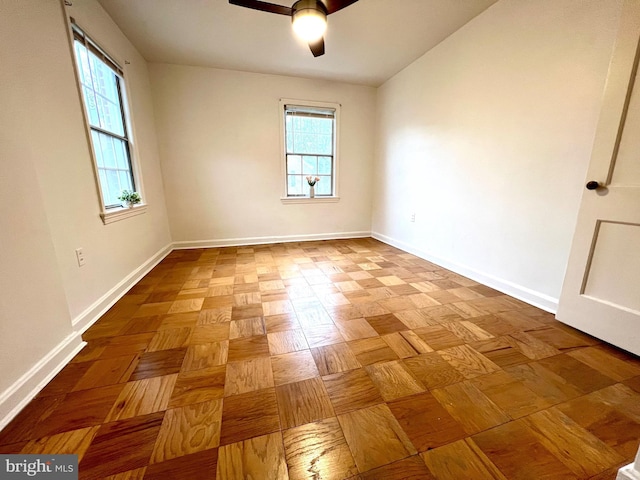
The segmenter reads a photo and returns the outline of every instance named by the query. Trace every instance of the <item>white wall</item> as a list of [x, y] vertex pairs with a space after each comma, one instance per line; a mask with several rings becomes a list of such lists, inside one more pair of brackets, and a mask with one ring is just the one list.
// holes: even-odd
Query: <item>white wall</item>
[[[191, 245], [200, 244], [237, 243], [241, 241], [268, 241], [278, 237], [297, 238], [312, 235], [328, 236], [370, 231], [371, 205], [371, 177], [374, 149], [375, 88], [315, 80], [214, 69], [158, 64], [149, 64], [169, 216], [173, 240]], [[280, 152], [280, 123], [278, 103], [280, 98], [286, 98], [341, 103], [341, 117], [338, 203], [285, 204], [281, 202], [283, 175]]]
[[[501, 0], [378, 89], [378, 125], [372, 230], [378, 237], [553, 311], [557, 306], [589, 159], [621, 2], [594, 0]], [[408, 221], [411, 213], [416, 212], [415, 224]]]
[[[94, 0], [75, 2], [69, 12], [115, 56], [132, 61], [127, 70], [139, 156], [149, 208], [146, 214], [105, 226], [99, 217], [100, 209], [70, 48], [65, 12], [61, 2], [50, 0], [2, 0], [0, 9], [0, 140], [0, 326], [0, 428], [11, 411], [25, 401], [39, 383], [45, 380], [81, 344], [79, 320], [90, 321], [109, 301], [108, 294], [117, 295], [116, 287], [127, 288], [122, 282], [148, 264], [170, 241], [154, 128], [152, 107], [145, 62], [129, 44]], [[77, 266], [74, 249], [84, 247], [88, 263], [81, 268]]]

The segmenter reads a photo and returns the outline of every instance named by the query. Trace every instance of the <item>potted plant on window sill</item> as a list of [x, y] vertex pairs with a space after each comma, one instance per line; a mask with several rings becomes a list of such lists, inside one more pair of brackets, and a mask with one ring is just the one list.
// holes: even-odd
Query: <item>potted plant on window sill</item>
[[306, 179], [310, 188], [309, 191], [309, 197], [314, 199], [315, 195], [315, 187], [316, 183], [321, 179], [319, 177], [307, 176]]
[[123, 190], [120, 196], [116, 197], [123, 202], [123, 206], [125, 206], [132, 209], [134, 205], [141, 202], [141, 198], [139, 194], [135, 191]]

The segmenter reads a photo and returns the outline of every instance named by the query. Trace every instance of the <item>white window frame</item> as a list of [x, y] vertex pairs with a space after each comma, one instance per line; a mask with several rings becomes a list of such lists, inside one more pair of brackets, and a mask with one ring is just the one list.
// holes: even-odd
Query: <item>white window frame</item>
[[[69, 30], [73, 63], [76, 76], [76, 83], [81, 102], [86, 134], [89, 143], [96, 188], [100, 204], [100, 217], [105, 225], [134, 216], [146, 213], [147, 205], [144, 201], [144, 190], [137, 160], [138, 156], [135, 140], [134, 126], [131, 117], [131, 108], [128, 94], [127, 96], [128, 86], [121, 63], [115, 60], [113, 56], [108, 53], [82, 28], [76, 23], [74, 19], [70, 18]], [[96, 157], [96, 152], [92, 134], [92, 127], [90, 123], [85, 99], [80, 78], [80, 73], [75, 48], [76, 35], [74, 31], [84, 40], [85, 46], [90, 45], [92, 53], [96, 54], [103, 63], [109, 67], [118, 78], [120, 100], [129, 153], [129, 161], [135, 189], [141, 196], [142, 202], [131, 208], [120, 206], [106, 206], [99, 176], [99, 169]]]
[[[281, 174], [283, 179], [282, 183], [283, 189], [282, 191], [281, 202], [287, 204], [312, 203], [334, 203], [339, 201], [339, 162], [340, 112], [341, 104], [337, 103], [282, 98], [279, 102], [280, 134], [281, 152]], [[288, 196], [287, 158], [286, 143], [286, 115], [285, 113], [287, 105], [300, 107], [321, 108], [334, 110], [333, 163], [333, 173], [332, 171], [333, 182], [332, 189], [333, 195], [329, 196], [317, 196], [313, 198], [296, 196]]]

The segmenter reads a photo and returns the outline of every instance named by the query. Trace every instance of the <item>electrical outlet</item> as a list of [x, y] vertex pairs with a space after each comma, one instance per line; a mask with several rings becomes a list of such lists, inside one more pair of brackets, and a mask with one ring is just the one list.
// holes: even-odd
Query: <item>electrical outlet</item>
[[86, 261], [84, 253], [82, 248], [78, 248], [75, 250], [78, 266], [80, 267], [84, 265]]
[[410, 222], [415, 222], [416, 215], [415, 212], [410, 215]]

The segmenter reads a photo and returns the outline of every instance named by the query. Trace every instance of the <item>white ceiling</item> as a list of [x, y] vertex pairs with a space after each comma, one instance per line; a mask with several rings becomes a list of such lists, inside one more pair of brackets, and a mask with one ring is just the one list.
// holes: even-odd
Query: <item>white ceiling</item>
[[[324, 79], [376, 86], [380, 85], [494, 3], [497, 0], [362, 0], [328, 17], [328, 28], [325, 38], [326, 54], [315, 59], [306, 45], [293, 36], [290, 18], [231, 5], [225, 0], [98, 0], [147, 61], [152, 62], [200, 66]], [[292, 0], [273, 1], [291, 7]]]

